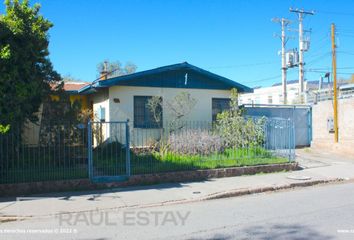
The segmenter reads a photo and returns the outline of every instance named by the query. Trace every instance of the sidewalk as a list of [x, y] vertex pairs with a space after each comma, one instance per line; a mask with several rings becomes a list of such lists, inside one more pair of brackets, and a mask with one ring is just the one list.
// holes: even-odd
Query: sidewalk
[[86, 192], [70, 192], [64, 193], [36, 195], [31, 198], [25, 198], [20, 201], [13, 199], [0, 199], [0, 222], [10, 218], [43, 217], [49, 217], [61, 213], [79, 212], [88, 211], [130, 208], [138, 208], [197, 201], [229, 196], [235, 196], [253, 193], [275, 190], [335, 181], [342, 180], [350, 180], [354, 179], [354, 160], [347, 157], [305, 149], [297, 151], [297, 160], [304, 169], [299, 171], [236, 177], [212, 179], [207, 181], [199, 182], [164, 184], [149, 186], [135, 187], [114, 189]]

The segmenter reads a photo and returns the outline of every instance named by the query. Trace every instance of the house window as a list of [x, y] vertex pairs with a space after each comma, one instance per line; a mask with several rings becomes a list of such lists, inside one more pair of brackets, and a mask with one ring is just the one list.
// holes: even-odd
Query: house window
[[218, 114], [226, 110], [229, 110], [230, 108], [230, 99], [226, 98], [213, 98], [212, 101], [212, 121], [216, 121], [217, 115]]
[[[149, 96], [134, 96], [134, 127], [137, 128], [161, 128], [162, 126], [162, 120], [158, 123], [155, 118], [153, 113], [148, 106], [148, 101], [153, 97]], [[162, 118], [162, 108], [157, 112], [161, 112], [161, 120]]]

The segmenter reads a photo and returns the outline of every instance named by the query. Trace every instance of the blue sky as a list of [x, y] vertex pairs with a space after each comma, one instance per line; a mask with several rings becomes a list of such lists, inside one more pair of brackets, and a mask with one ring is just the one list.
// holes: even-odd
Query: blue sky
[[[306, 79], [317, 80], [322, 73], [310, 72], [317, 68], [323, 71], [331, 66], [330, 43], [330, 25], [333, 21], [338, 27], [338, 62], [339, 72], [344, 73], [338, 77], [349, 77], [349, 73], [354, 72], [354, 1], [322, 1], [316, 0], [294, 1], [226, 0], [115, 0], [37, 0], [42, 4], [41, 14], [54, 23], [54, 27], [50, 30], [50, 57], [56, 70], [63, 75], [69, 74], [73, 77], [86, 81], [93, 81], [97, 76], [96, 65], [104, 59], [134, 62], [138, 67], [138, 71], [186, 61], [192, 64], [250, 86], [266, 86], [280, 81], [280, 68], [281, 60], [278, 54], [281, 44], [279, 38], [272, 36], [280, 31], [280, 25], [270, 21], [274, 17], [284, 17], [294, 20], [290, 27], [294, 29], [298, 27], [296, 15], [288, 11], [291, 6], [316, 11], [316, 15], [307, 17], [303, 20], [306, 29], [312, 28], [310, 50], [305, 54], [306, 70]], [[287, 32], [296, 39], [290, 39], [287, 45], [288, 49], [297, 47], [298, 32]], [[288, 71], [288, 80], [297, 79], [299, 71], [295, 68]], [[4, 12], [4, 5], [0, 6], [0, 13]]]

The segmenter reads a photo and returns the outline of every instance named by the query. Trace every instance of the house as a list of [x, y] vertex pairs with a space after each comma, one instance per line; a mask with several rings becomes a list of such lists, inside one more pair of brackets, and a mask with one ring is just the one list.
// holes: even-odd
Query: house
[[227, 104], [230, 98], [230, 89], [235, 88], [241, 93], [253, 92], [250, 88], [234, 81], [202, 69], [185, 62], [177, 64], [171, 65], [126, 75], [105, 79], [101, 79], [80, 89], [78, 93], [87, 97], [98, 120], [107, 122], [112, 121], [125, 121], [128, 119], [134, 123], [134, 127], [139, 128], [147, 128], [154, 125], [154, 120], [148, 110], [147, 101], [153, 96], [158, 96], [162, 98], [162, 112], [163, 122], [170, 121], [170, 116], [166, 108], [166, 103], [173, 100], [174, 97], [181, 92], [185, 92], [189, 93], [191, 97], [197, 100], [196, 104], [191, 113], [187, 116], [185, 120], [190, 121], [207, 121], [211, 122], [216, 116]]
[[[63, 90], [66, 92], [69, 97], [69, 100], [72, 105], [75, 101], [79, 101], [81, 104], [82, 109], [86, 109], [89, 107], [88, 104], [87, 96], [78, 93], [78, 92], [80, 89], [90, 84], [91, 83], [78, 81], [77, 82], [73, 81], [68, 81], [63, 83]], [[59, 100], [59, 96], [53, 95], [51, 97], [52, 100], [57, 101]], [[54, 87], [56, 86], [51, 86]]]
[[[231, 89], [236, 88], [238, 92], [243, 93], [252, 92], [252, 89], [248, 87], [229, 79], [210, 72], [185, 62], [177, 64], [170, 65], [126, 75], [106, 79], [103, 74], [100, 79], [80, 89], [78, 93], [87, 97], [89, 104], [93, 110], [95, 121], [100, 123], [101, 128], [100, 132], [104, 132], [103, 140], [121, 138], [122, 134], [117, 132], [117, 129], [110, 129], [110, 124], [103, 124], [104, 122], [123, 121], [129, 120], [130, 127], [136, 139], [140, 139], [147, 135], [151, 136], [154, 135], [158, 138], [160, 133], [159, 129], [164, 128], [171, 122], [172, 118], [168, 103], [172, 102], [175, 97], [181, 93], [186, 93], [192, 98], [197, 100], [191, 112], [183, 118], [184, 121], [210, 123], [216, 119], [216, 115], [226, 109], [229, 105]], [[148, 101], [154, 96], [160, 97], [162, 103], [161, 112], [162, 119], [158, 124], [148, 105]], [[132, 140], [133, 144], [139, 144], [139, 140]]]

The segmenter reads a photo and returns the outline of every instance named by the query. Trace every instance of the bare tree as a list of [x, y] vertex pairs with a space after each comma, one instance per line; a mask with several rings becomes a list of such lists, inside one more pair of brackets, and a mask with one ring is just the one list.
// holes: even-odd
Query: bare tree
[[147, 105], [149, 109], [153, 115], [155, 122], [159, 125], [162, 120], [162, 97], [158, 96], [153, 96], [148, 100]]
[[192, 94], [185, 92], [181, 92], [175, 96], [173, 100], [169, 101], [167, 101], [167, 108], [170, 113], [171, 119], [169, 123], [169, 131], [170, 133], [175, 131], [184, 127], [183, 118], [190, 114], [197, 102], [197, 100], [190, 95]]
[[[97, 71], [100, 73], [104, 71], [105, 70], [108, 72], [107, 76], [108, 78], [120, 76], [130, 74], [136, 72], [137, 67], [134, 63], [128, 62], [124, 65], [119, 61], [112, 61], [106, 60], [102, 62], [100, 62], [97, 66]], [[107, 69], [105, 69], [105, 63], [107, 64]]]
[[173, 100], [169, 101], [167, 101], [168, 110], [170, 111], [171, 116], [173, 120], [181, 120], [181, 119], [189, 114], [195, 106], [197, 102], [197, 100], [191, 96], [192, 95], [186, 92], [181, 92], [175, 96]]

